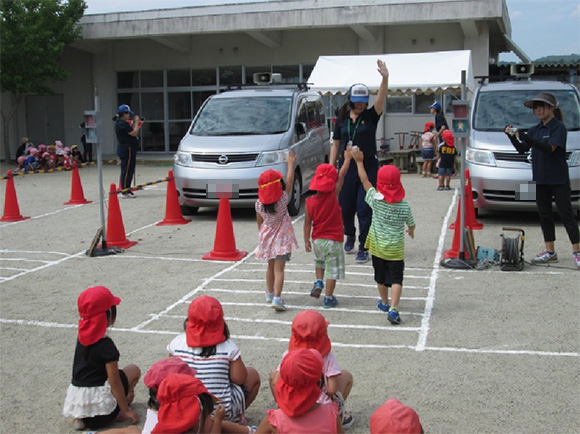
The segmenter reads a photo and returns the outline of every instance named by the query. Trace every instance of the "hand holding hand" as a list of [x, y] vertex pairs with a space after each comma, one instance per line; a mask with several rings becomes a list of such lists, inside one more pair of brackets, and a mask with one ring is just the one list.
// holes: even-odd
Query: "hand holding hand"
[[345, 150], [344, 153], [344, 159], [347, 160], [351, 160], [352, 158], [352, 146], [350, 145], [348, 145]]
[[364, 155], [361, 150], [357, 147], [353, 147], [350, 152], [351, 154], [353, 159], [357, 162], [362, 162], [364, 158]]
[[389, 76], [389, 71], [384, 61], [378, 59], [377, 62], [378, 71], [383, 78], [388, 78]]

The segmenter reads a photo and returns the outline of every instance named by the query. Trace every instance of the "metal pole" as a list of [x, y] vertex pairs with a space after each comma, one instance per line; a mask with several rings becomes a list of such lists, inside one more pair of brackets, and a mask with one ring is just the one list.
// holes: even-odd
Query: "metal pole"
[[[465, 259], [464, 251], [465, 239], [464, 241], [465, 229], [465, 164], [466, 166], [465, 155], [466, 149], [465, 138], [461, 138], [460, 145], [461, 160], [460, 171], [460, 229], [460, 250], [458, 256], [459, 259]], [[466, 100], [466, 70], [461, 70], [461, 99]]]
[[106, 226], [105, 221], [104, 198], [104, 192], [102, 168], [102, 163], [101, 130], [102, 126], [100, 112], [100, 107], [97, 87], [95, 87], [94, 105], [96, 114], [96, 119], [95, 119], [97, 127], [96, 129], [97, 133], [97, 161], [99, 185], [100, 209], [100, 213], [102, 232], [102, 246], [103, 250], [107, 250], [106, 239]]

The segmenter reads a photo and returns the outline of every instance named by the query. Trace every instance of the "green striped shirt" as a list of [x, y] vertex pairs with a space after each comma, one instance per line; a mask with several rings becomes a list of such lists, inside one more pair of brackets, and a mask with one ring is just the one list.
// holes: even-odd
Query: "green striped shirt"
[[365, 245], [371, 254], [386, 260], [404, 260], [405, 234], [405, 224], [410, 227], [415, 225], [414, 218], [409, 204], [404, 200], [397, 203], [389, 203], [381, 199], [376, 199], [375, 196], [378, 192], [373, 186], [366, 192], [365, 201], [373, 211], [371, 224]]

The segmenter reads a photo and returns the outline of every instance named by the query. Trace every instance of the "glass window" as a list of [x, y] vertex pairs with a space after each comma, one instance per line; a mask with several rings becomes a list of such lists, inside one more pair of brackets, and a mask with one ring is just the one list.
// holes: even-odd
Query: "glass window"
[[192, 70], [192, 76], [193, 86], [201, 86], [216, 85], [216, 68], [209, 69], [198, 69]]
[[163, 78], [163, 71], [141, 71], [140, 75], [141, 75], [141, 88], [154, 87], [164, 87]]
[[311, 74], [314, 67], [314, 64], [304, 64], [302, 65], [303, 75], [301, 81], [302, 82], [307, 82]]
[[177, 151], [178, 146], [181, 140], [187, 132], [190, 122], [168, 122], [169, 134], [169, 150], [173, 152]]
[[445, 113], [451, 115], [453, 114], [453, 110], [452, 101], [461, 99], [461, 91], [459, 90], [450, 90], [446, 92], [445, 92], [444, 96], [445, 106]]
[[163, 122], [152, 122], [146, 121], [141, 129], [141, 136], [142, 150], [146, 152], [165, 152], [164, 138], [165, 134], [164, 129]]
[[167, 86], [170, 87], [191, 86], [191, 70], [167, 70]]
[[209, 91], [201, 91], [199, 92], [193, 92], [193, 114], [192, 118], [195, 117], [195, 116], [202, 105], [208, 97], [215, 94], [215, 92]]
[[117, 107], [123, 104], [128, 104], [135, 113], [140, 114], [139, 93], [135, 92], [136, 93], [119, 93], [117, 96]]
[[429, 114], [431, 109], [427, 108], [435, 102], [433, 101], [438, 101], [442, 104], [441, 95], [437, 94], [428, 94], [430, 95], [423, 94], [415, 95], [415, 114]]
[[141, 95], [141, 99], [143, 110], [143, 114], [147, 119], [156, 120], [164, 120], [164, 109], [163, 92], [143, 92]]
[[276, 66], [272, 66], [272, 73], [280, 73], [282, 77], [282, 83], [296, 83], [300, 82], [299, 69], [299, 65], [294, 65], [278, 66], [274, 65]]
[[139, 88], [139, 77], [138, 72], [134, 71], [125, 71], [123, 72], [117, 72], [117, 88], [121, 89], [124, 88]]
[[192, 116], [191, 105], [191, 92], [168, 92], [168, 118], [172, 120], [183, 119], [191, 120]]
[[255, 67], [246, 67], [245, 70], [245, 84], [252, 84], [254, 83], [253, 78], [254, 73], [272, 72], [271, 71], [271, 67], [269, 66], [259, 66]]
[[220, 85], [224, 86], [229, 85], [237, 85], [242, 84], [242, 66], [231, 66], [229, 67], [220, 67], [219, 69]]
[[412, 113], [412, 96], [388, 96], [386, 100], [386, 113]]

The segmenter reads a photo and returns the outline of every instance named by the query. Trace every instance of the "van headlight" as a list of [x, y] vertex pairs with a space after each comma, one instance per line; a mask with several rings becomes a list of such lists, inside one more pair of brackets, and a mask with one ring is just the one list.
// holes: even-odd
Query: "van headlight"
[[192, 158], [190, 153], [178, 151], [174, 156], [174, 160], [175, 164], [188, 167], [193, 167], [193, 163]]
[[466, 161], [467, 161], [473, 164], [483, 165], [490, 166], [496, 166], [496, 161], [493, 152], [485, 150], [479, 150], [471, 148], [467, 148], [466, 155]]
[[576, 150], [572, 152], [568, 161], [569, 168], [570, 167], [575, 167], [580, 166], [580, 150]]
[[288, 154], [288, 150], [281, 150], [279, 151], [262, 152], [257, 159], [256, 166], [265, 166], [278, 164], [286, 162]]

